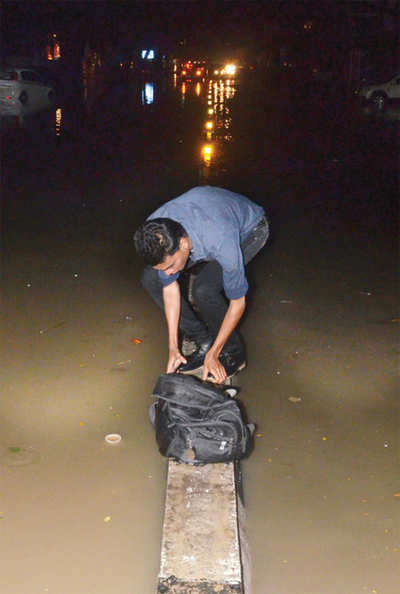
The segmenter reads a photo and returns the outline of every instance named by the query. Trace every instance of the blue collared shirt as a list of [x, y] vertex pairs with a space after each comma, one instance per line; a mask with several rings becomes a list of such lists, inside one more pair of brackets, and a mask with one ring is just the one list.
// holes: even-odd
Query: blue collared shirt
[[[264, 216], [264, 209], [244, 196], [221, 188], [208, 186], [199, 186], [164, 204], [147, 218], [169, 218], [178, 222], [183, 226], [191, 241], [193, 246], [190, 257], [191, 263], [216, 260], [222, 266], [224, 291], [228, 299], [239, 299], [247, 293], [248, 283], [245, 274], [243, 257], [240, 245]], [[162, 271], [157, 271], [163, 286], [167, 286], [179, 277], [179, 273], [172, 275], [167, 275]]]

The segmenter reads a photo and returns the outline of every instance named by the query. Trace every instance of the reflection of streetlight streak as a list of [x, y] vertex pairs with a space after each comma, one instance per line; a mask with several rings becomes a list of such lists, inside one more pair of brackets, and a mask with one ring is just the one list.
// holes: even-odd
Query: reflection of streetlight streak
[[213, 115], [214, 113], [214, 112], [213, 108], [209, 108], [207, 111], [207, 112], [209, 115]]
[[207, 121], [205, 124], [205, 128], [208, 130], [212, 130], [214, 126], [213, 122], [211, 121]]
[[203, 159], [206, 165], [210, 163], [213, 151], [213, 147], [209, 144], [205, 145], [204, 145], [202, 149]]
[[195, 92], [198, 97], [201, 93], [201, 84], [199, 83], [197, 83], [195, 88]]
[[62, 113], [62, 112], [61, 108], [58, 108], [55, 113], [56, 117], [55, 124], [55, 128], [56, 136], [60, 136], [61, 134]]
[[142, 105], [151, 104], [153, 103], [154, 99], [154, 84], [152, 83], [145, 83], [144, 89], [142, 89]]
[[181, 91], [182, 95], [185, 95], [186, 91], [186, 84], [184, 83], [182, 83], [181, 87]]

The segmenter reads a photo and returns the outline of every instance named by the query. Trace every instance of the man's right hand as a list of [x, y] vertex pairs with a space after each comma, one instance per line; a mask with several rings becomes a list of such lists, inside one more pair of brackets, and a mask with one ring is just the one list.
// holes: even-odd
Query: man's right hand
[[170, 349], [169, 353], [169, 357], [167, 366], [166, 373], [174, 373], [182, 363], [186, 364], [187, 360], [186, 359], [181, 353], [178, 349]]

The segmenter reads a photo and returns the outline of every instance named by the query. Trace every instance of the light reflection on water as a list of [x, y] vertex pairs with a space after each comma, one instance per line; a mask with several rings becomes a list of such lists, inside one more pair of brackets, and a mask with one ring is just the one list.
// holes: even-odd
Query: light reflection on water
[[379, 120], [390, 122], [400, 121], [400, 105], [393, 105], [384, 110], [377, 110], [369, 106], [365, 107], [363, 110], [363, 114], [370, 117], [375, 118]]
[[83, 96], [83, 100], [89, 108], [95, 100], [105, 88], [105, 76], [100, 54], [94, 51], [88, 51], [86, 56], [82, 63], [82, 74]]
[[141, 95], [142, 99], [142, 105], [148, 105], [153, 103], [154, 101], [154, 83], [152, 82], [146, 82], [143, 87]]
[[56, 137], [62, 136], [61, 135], [62, 121], [62, 112], [61, 108], [57, 108], [55, 114], [55, 131]]
[[224, 145], [232, 142], [233, 138], [231, 130], [232, 119], [230, 115], [230, 111], [229, 100], [233, 98], [236, 92], [236, 85], [234, 80], [214, 80], [212, 79], [208, 81], [208, 91], [205, 100], [206, 106], [203, 133], [207, 144], [203, 145], [202, 154], [202, 169], [200, 169], [200, 177], [203, 181], [208, 182], [211, 167], [221, 166], [224, 159]]
[[[133, 73], [123, 80], [117, 75], [114, 81], [105, 68], [97, 52], [90, 52], [82, 62], [82, 104], [81, 109], [83, 118], [93, 120], [104, 118], [107, 113], [118, 113], [123, 109], [134, 109], [136, 105], [144, 108], [148, 106], [158, 106], [166, 94], [174, 95], [181, 109], [185, 111], [191, 105], [197, 104], [199, 110], [203, 110], [204, 118], [199, 133], [199, 143], [209, 145], [205, 152], [201, 147], [200, 160], [208, 166], [216, 166], [221, 159], [224, 145], [233, 141], [231, 130], [232, 121], [229, 102], [234, 96], [237, 90], [236, 79], [212, 79], [193, 82], [182, 80], [175, 74], [171, 73], [170, 77], [151, 77], [141, 78]], [[53, 111], [52, 126], [57, 142], [67, 140], [73, 111], [80, 109], [73, 104], [59, 106]], [[199, 150], [194, 146], [194, 151]]]

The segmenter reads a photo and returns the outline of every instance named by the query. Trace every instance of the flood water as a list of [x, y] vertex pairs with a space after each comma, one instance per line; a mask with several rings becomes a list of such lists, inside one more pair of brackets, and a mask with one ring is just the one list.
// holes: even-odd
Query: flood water
[[[252, 594], [398, 594], [400, 547], [399, 512], [400, 494], [399, 461], [397, 227], [397, 162], [398, 107], [381, 114], [337, 105], [331, 96], [322, 102], [310, 91], [298, 98], [292, 80], [244, 75], [237, 80], [207, 80], [191, 83], [169, 77], [104, 78], [101, 71], [85, 65], [82, 98], [58, 103], [52, 111], [30, 119], [21, 130], [3, 130], [2, 278], [3, 282], [1, 345], [0, 527], [2, 535], [2, 594], [153, 594], [157, 582], [167, 462], [158, 453], [148, 414], [152, 390], [167, 358], [166, 327], [161, 313], [149, 301], [139, 284], [142, 265], [133, 252], [132, 234], [141, 221], [160, 204], [196, 185], [210, 183], [241, 192], [265, 207], [271, 221], [272, 239], [251, 265], [248, 309], [241, 327], [248, 353], [248, 366], [238, 379], [249, 419], [257, 424], [255, 450], [242, 465], [252, 572]], [[120, 445], [108, 446], [103, 439], [109, 432], [123, 435]]]

